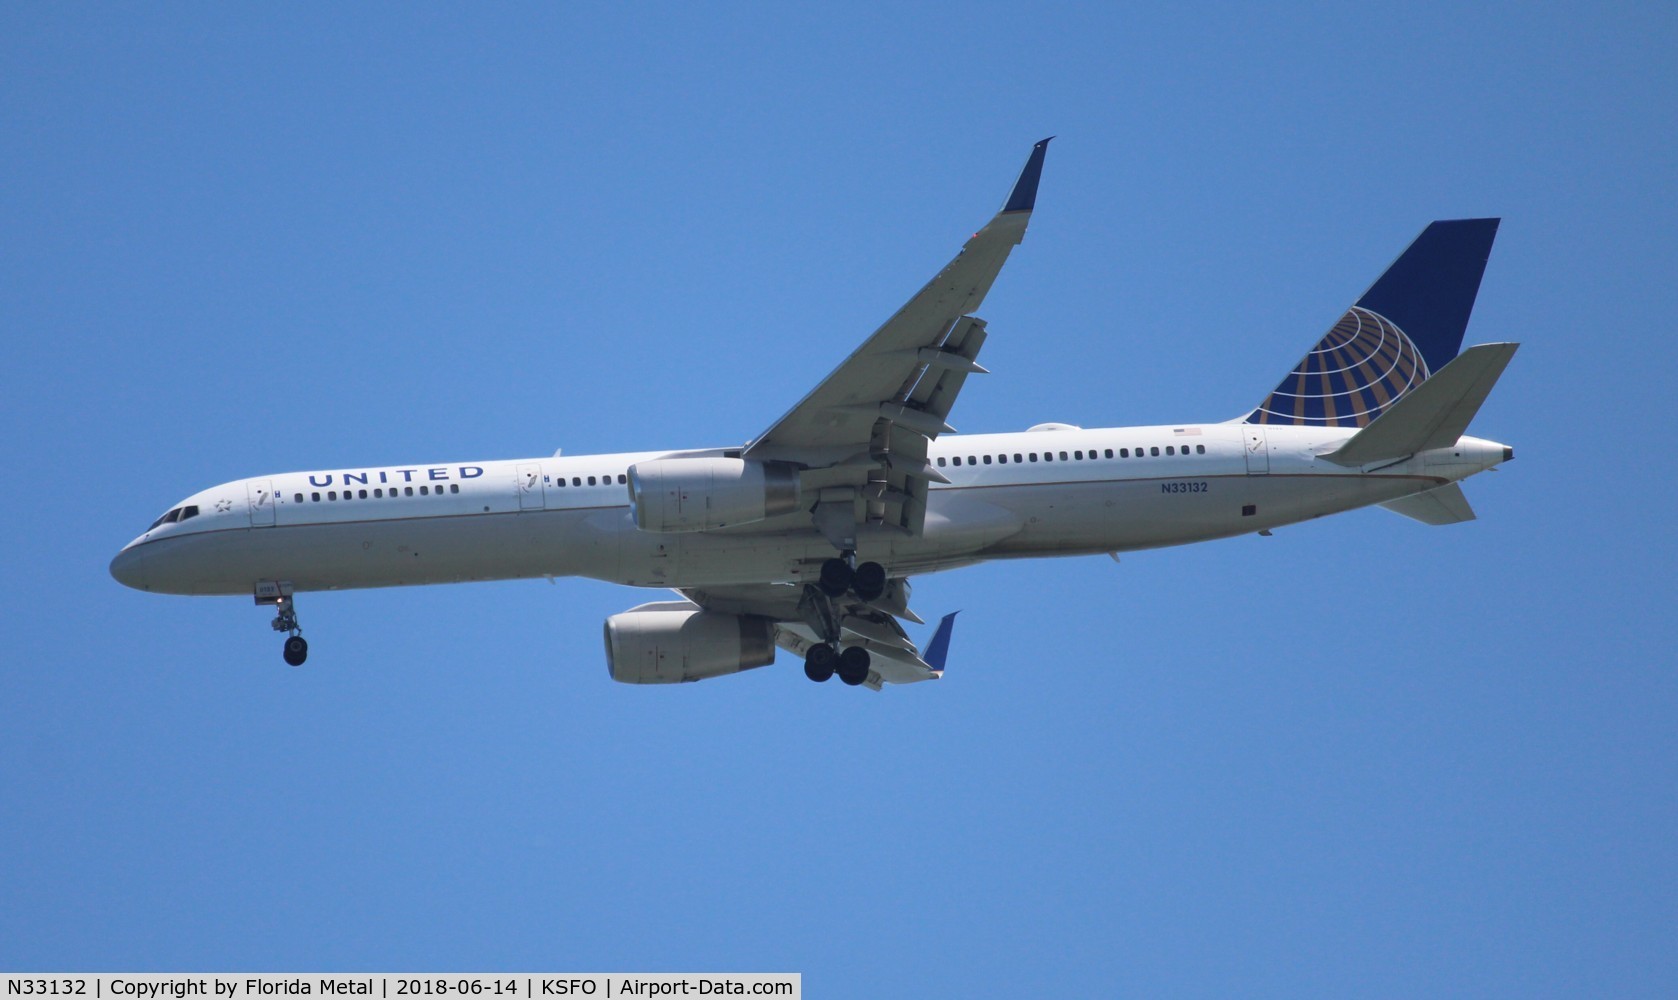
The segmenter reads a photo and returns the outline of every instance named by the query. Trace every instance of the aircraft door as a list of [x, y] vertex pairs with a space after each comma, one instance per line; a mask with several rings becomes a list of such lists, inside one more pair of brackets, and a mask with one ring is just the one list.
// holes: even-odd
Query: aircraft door
[[517, 466], [517, 489], [520, 510], [541, 509], [545, 506], [545, 488], [540, 463], [522, 463]]
[[276, 522], [275, 500], [271, 480], [247, 480], [248, 505], [251, 527], [265, 527], [274, 526]]
[[1268, 447], [1264, 426], [1260, 424], [1245, 424], [1245, 449], [1247, 470], [1248, 474], [1268, 474], [1270, 470]]

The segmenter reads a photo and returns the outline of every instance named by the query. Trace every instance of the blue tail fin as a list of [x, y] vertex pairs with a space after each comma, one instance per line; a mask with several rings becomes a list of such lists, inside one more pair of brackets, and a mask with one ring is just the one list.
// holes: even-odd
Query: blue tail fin
[[1245, 421], [1249, 423], [1365, 427], [1387, 407], [1458, 355], [1500, 219], [1432, 222]]

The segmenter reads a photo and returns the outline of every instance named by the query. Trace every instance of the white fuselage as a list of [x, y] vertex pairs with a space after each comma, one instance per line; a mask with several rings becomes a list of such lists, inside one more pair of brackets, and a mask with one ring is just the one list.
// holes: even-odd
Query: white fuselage
[[[126, 546], [111, 565], [117, 579], [143, 590], [181, 594], [250, 594], [259, 583], [284, 581], [296, 592], [537, 577], [581, 576], [635, 586], [674, 588], [807, 580], [834, 551], [803, 511], [725, 530], [685, 533], [652, 533], [635, 527], [625, 475], [631, 464], [676, 453], [649, 452], [278, 474], [222, 484], [183, 500], [197, 515], [156, 526]], [[1349, 469], [1317, 458], [1354, 434], [1353, 429], [1222, 424], [1055, 430], [939, 437], [928, 456], [949, 483], [931, 485], [924, 531], [915, 537], [893, 527], [864, 528], [858, 535], [857, 558], [880, 562], [894, 576], [946, 569], [990, 559], [1101, 553], [1174, 545], [1252, 532], [1407, 496], [1489, 469], [1506, 458], [1504, 446], [1472, 437], [1377, 469]]]

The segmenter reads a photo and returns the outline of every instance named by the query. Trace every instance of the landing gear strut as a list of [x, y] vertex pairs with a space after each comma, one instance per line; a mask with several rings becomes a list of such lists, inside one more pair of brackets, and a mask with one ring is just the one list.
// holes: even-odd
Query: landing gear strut
[[276, 608], [276, 617], [271, 621], [271, 626], [275, 631], [289, 633], [283, 644], [282, 656], [287, 665], [300, 666], [307, 660], [308, 643], [302, 637], [291, 594], [269, 595], [258, 593], [257, 602], [271, 604]]

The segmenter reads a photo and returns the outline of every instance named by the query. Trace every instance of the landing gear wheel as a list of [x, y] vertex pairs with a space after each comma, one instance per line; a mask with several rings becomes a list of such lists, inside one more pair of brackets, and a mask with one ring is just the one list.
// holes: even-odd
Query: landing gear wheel
[[295, 667], [303, 665], [307, 657], [308, 643], [300, 636], [293, 635], [287, 638], [283, 646], [283, 658], [287, 664]]
[[871, 663], [871, 657], [867, 650], [859, 646], [846, 647], [838, 656], [837, 674], [846, 685], [856, 686], [865, 682], [869, 674]]
[[832, 646], [826, 643], [819, 643], [812, 646], [806, 655], [804, 671], [809, 679], [817, 683], [825, 682], [832, 677], [841, 658], [834, 650]]
[[838, 558], [831, 558], [824, 561], [820, 571], [818, 585], [822, 591], [830, 597], [839, 597], [846, 593], [852, 586], [854, 570], [846, 560]]
[[884, 592], [887, 582], [887, 574], [883, 566], [876, 562], [865, 562], [857, 566], [853, 576], [852, 587], [858, 598], [866, 602], [877, 600]]

